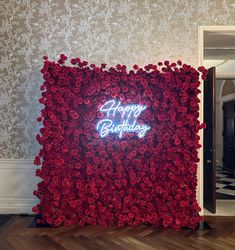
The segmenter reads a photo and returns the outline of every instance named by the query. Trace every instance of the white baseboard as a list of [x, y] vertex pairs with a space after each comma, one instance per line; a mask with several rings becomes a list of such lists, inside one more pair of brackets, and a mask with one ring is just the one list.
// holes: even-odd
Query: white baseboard
[[33, 192], [36, 188], [37, 183], [41, 180], [35, 176], [36, 171], [37, 167], [33, 165], [33, 160], [11, 159], [0, 159], [0, 214], [16, 214], [25, 213], [32, 214], [32, 207], [39, 202], [37, 198], [33, 195]]

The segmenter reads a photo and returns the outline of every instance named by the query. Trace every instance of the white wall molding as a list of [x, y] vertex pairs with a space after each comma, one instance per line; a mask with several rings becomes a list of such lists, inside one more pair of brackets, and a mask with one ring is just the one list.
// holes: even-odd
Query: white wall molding
[[35, 161], [32, 159], [0, 159], [0, 169], [16, 169], [14, 168], [25, 170], [30, 170], [34, 171], [36, 170], [36, 166], [34, 166], [33, 162]]
[[227, 95], [221, 97], [221, 101], [222, 103], [235, 100], [235, 93]]
[[37, 184], [40, 180], [35, 174], [37, 167], [33, 163], [33, 159], [0, 159], [0, 214], [6, 214], [10, 213], [13, 214], [25, 213], [32, 214], [32, 207], [39, 202], [33, 194], [33, 192], [36, 188]]

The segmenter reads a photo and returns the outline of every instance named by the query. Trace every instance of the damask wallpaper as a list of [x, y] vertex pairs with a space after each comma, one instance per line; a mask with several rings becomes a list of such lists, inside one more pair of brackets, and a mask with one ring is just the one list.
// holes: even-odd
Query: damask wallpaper
[[42, 81], [40, 70], [43, 62], [42, 55], [48, 55], [51, 60], [55, 60], [61, 52], [71, 57], [79, 57], [92, 63], [99, 64], [105, 62], [109, 65], [125, 64], [129, 67], [136, 63], [141, 65], [167, 59], [172, 61], [180, 59], [189, 64], [197, 66], [197, 47], [198, 25], [235, 25], [235, 0], [229, 0], [101, 0], [0, 0], [0, 17], [1, 21], [0, 52], [1, 57], [0, 66], [0, 129], [1, 133], [0, 140], [0, 158], [24, 159], [33, 158], [39, 147], [34, 137], [39, 129], [36, 119], [42, 107], [37, 103], [40, 95], [39, 87]]

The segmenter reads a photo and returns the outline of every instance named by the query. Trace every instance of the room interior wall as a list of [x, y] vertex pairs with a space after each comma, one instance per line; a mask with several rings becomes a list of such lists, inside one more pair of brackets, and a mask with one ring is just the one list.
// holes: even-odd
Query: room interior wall
[[[92, 63], [99, 64], [104, 62], [109, 65], [124, 64], [130, 67], [134, 64], [143, 65], [163, 60], [175, 61], [180, 59], [197, 67], [198, 41], [198, 25], [235, 25], [235, 8], [234, 1], [228, 0], [199, 0], [193, 1], [187, 0], [175, 1], [161, 0], [157, 1], [151, 0], [127, 0], [123, 1], [99, 0], [80, 1], [70, 0], [44, 0], [40, 1], [22, 0], [1, 1], [0, 10], [1, 27], [0, 46], [1, 59], [0, 64], [1, 73], [0, 82], [0, 128], [1, 132], [0, 143], [0, 174], [2, 178], [1, 186], [8, 185], [8, 187], [0, 197], [7, 196], [12, 200], [16, 198], [23, 199], [29, 196], [24, 192], [32, 192], [37, 179], [32, 174], [30, 178], [33, 182], [28, 182], [29, 177], [20, 166], [25, 160], [31, 164], [34, 156], [39, 151], [39, 146], [36, 142], [35, 137], [39, 129], [36, 119], [42, 107], [37, 103], [40, 95], [39, 87], [42, 81], [40, 71], [43, 62], [42, 56], [46, 54], [51, 60], [55, 60], [62, 52], [70, 57], [79, 57]], [[28, 189], [18, 193], [16, 186], [7, 181], [10, 176], [4, 169], [8, 166], [7, 161], [16, 160], [13, 165], [11, 174], [13, 179], [21, 172], [22, 177], [17, 185], [28, 185]], [[15, 211], [23, 211], [15, 206]]]
[[[216, 158], [217, 162], [216, 165], [219, 166], [223, 166], [223, 160], [222, 162], [223, 152], [223, 134], [222, 136], [223, 130], [223, 111], [222, 107], [224, 102], [235, 100], [235, 94], [232, 88], [230, 91], [232, 92], [227, 91], [227, 94], [222, 96], [222, 90], [225, 84], [226, 84], [226, 80], [216, 80]], [[232, 81], [235, 87], [235, 85], [234, 80], [230, 80], [228, 81]]]

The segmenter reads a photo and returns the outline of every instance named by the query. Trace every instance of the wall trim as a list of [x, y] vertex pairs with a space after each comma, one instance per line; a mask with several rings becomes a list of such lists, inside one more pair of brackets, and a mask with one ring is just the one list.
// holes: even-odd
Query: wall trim
[[19, 214], [24, 213], [29, 214], [33, 214], [32, 207], [38, 203], [39, 201], [33, 194], [37, 184], [40, 180], [35, 174], [37, 167], [33, 163], [33, 159], [0, 159], [0, 214]]
[[227, 95], [221, 97], [221, 103], [222, 103], [235, 100], [235, 93]]
[[[31, 164], [34, 164], [34, 159], [0, 159], [0, 169], [2, 169], [6, 167], [15, 168], [15, 166], [13, 165], [17, 164], [17, 168], [24, 168], [22, 169], [28, 168], [33, 169], [33, 168], [28, 166]], [[36, 166], [35, 167], [36, 169]]]

